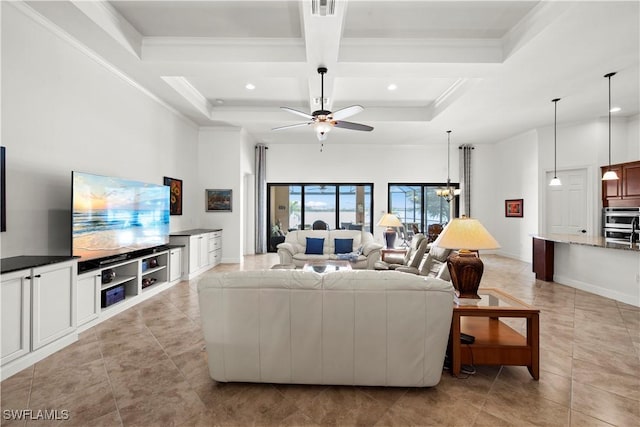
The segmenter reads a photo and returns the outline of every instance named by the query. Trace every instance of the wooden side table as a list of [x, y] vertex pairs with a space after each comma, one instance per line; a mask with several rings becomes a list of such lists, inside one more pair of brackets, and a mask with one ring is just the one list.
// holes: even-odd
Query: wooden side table
[[[481, 300], [461, 299], [454, 304], [452, 323], [449, 346], [453, 375], [460, 375], [461, 364], [480, 365], [507, 365], [526, 366], [534, 380], [539, 380], [539, 310], [532, 307], [500, 290], [491, 288], [480, 288], [478, 292]], [[526, 337], [504, 323], [499, 318], [526, 318]], [[474, 344], [460, 344], [460, 332], [475, 336]]]

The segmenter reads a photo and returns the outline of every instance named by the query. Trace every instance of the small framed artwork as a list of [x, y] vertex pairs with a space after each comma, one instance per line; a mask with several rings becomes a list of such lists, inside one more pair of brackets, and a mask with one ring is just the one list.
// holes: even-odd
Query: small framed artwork
[[205, 203], [207, 212], [232, 212], [232, 189], [205, 189]]
[[523, 199], [512, 199], [508, 200], [505, 200], [505, 217], [523, 217]]
[[182, 180], [168, 177], [164, 177], [164, 185], [169, 186], [170, 188], [170, 215], [182, 215], [182, 204], [183, 184]]

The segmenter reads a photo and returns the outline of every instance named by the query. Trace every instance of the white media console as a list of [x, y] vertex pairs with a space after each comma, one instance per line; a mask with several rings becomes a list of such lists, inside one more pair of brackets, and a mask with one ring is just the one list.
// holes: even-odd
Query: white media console
[[[0, 288], [1, 316], [0, 381], [15, 374], [76, 341], [79, 333], [153, 296], [177, 283], [182, 279], [190, 279], [217, 265], [221, 258], [221, 230], [197, 229], [171, 235], [171, 245], [129, 258], [97, 266], [89, 270], [78, 273], [78, 259], [70, 256], [19, 256], [0, 260], [1, 265]], [[125, 297], [107, 306], [106, 293], [121, 294]]]

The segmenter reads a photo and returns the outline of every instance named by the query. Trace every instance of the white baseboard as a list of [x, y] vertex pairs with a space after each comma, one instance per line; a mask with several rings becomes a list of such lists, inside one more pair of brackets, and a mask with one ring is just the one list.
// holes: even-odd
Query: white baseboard
[[61, 338], [37, 350], [31, 352], [19, 358], [4, 365], [0, 369], [0, 382], [11, 376], [29, 367], [56, 352], [77, 341], [78, 339], [78, 332], [77, 330], [72, 333]]
[[560, 275], [553, 275], [553, 281], [560, 284], [569, 286], [591, 293], [598, 295], [638, 307], [640, 303], [633, 295], [626, 294], [591, 284], [576, 280]]

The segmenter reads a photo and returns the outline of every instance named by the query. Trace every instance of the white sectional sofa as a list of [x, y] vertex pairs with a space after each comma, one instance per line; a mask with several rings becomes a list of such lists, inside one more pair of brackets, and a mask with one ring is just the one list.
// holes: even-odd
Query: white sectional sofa
[[198, 285], [200, 309], [211, 379], [221, 382], [252, 382], [422, 387], [436, 385], [440, 381], [452, 317], [454, 290], [450, 282], [400, 272], [354, 270], [321, 274], [296, 270], [267, 270], [263, 271], [218, 273], [200, 280]]
[[[374, 269], [375, 262], [380, 260], [380, 251], [383, 246], [375, 242], [373, 236], [370, 232], [357, 230], [302, 230], [289, 232], [285, 237], [285, 241], [277, 246], [277, 252], [279, 256], [281, 265], [294, 265], [299, 268], [304, 266], [307, 261], [320, 260], [350, 258], [352, 268], [359, 269]], [[309, 253], [308, 239], [324, 239], [321, 253]], [[349, 239], [353, 239], [350, 251], [345, 251], [343, 246]]]

